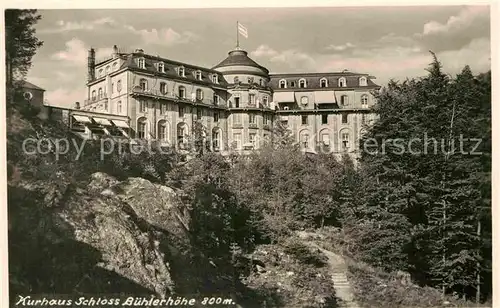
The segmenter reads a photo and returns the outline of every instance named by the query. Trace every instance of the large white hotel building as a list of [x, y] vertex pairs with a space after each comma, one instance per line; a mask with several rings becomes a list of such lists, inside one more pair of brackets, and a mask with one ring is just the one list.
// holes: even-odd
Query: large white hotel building
[[189, 141], [195, 131], [194, 127], [201, 127], [203, 136], [215, 150], [225, 153], [232, 150], [243, 151], [257, 149], [272, 136], [274, 124], [279, 121], [287, 126], [304, 149], [313, 152], [319, 149], [334, 153], [354, 152], [358, 150], [358, 143], [363, 127], [376, 117], [369, 109], [376, 102], [371, 91], [379, 89], [369, 74], [348, 72], [271, 74], [268, 70], [251, 59], [245, 50], [238, 48], [229, 52], [227, 57], [210, 69], [151, 55], [141, 49], [128, 53], [120, 52], [115, 44], [110, 58], [96, 62], [95, 51], [90, 49], [88, 55], [87, 99], [69, 112], [69, 126], [87, 138], [98, 138], [103, 135], [141, 139], [154, 139], [166, 144], [182, 146]]

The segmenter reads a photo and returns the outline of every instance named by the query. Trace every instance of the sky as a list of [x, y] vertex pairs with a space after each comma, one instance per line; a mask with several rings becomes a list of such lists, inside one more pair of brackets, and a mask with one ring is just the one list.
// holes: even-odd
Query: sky
[[469, 65], [475, 74], [490, 70], [490, 12], [488, 6], [409, 6], [401, 7], [258, 8], [212, 9], [152, 9], [38, 10], [43, 17], [36, 26], [36, 34], [44, 43], [35, 56], [27, 80], [45, 89], [47, 102], [51, 105], [64, 106], [73, 106], [74, 102], [86, 99], [85, 94], [87, 50], [91, 47], [96, 49], [97, 59], [109, 56], [115, 43], [124, 52], [142, 48], [146, 53], [210, 68], [223, 60], [236, 45], [236, 21], [242, 23], [248, 30], [248, 39], [240, 37], [240, 47], [248, 51], [250, 57], [274, 73], [301, 72], [332, 72], [346, 69], [353, 72], [368, 73], [377, 78], [373, 81], [383, 86], [391, 79], [402, 81], [409, 78], [426, 75], [425, 69], [432, 60], [429, 50], [435, 52], [446, 73], [453, 75], [459, 73], [465, 65]]

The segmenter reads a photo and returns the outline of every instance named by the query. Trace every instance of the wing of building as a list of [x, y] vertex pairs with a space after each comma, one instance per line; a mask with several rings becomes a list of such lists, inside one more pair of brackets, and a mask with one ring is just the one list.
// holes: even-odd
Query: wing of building
[[369, 109], [375, 102], [371, 91], [379, 88], [369, 74], [348, 72], [273, 74], [250, 58], [247, 52], [238, 48], [229, 52], [226, 58], [212, 68], [201, 67], [149, 54], [140, 49], [127, 53], [120, 52], [115, 45], [112, 56], [96, 62], [94, 49], [90, 49], [88, 57], [87, 97], [83, 104], [78, 103], [75, 109], [68, 111], [68, 124], [76, 131], [89, 138], [98, 138], [105, 135], [138, 139], [155, 139], [167, 145], [184, 146], [199, 135], [209, 141], [213, 150], [226, 152], [230, 150], [249, 151], [260, 147], [271, 138], [274, 124], [278, 121], [290, 128], [304, 149], [313, 152], [320, 150], [336, 153], [355, 151], [364, 125], [375, 118]]

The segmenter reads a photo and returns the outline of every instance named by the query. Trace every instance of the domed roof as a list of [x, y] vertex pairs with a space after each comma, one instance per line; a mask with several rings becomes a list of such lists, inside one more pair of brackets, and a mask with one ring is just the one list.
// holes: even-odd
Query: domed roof
[[248, 66], [255, 67], [261, 69], [268, 74], [269, 72], [266, 68], [260, 65], [250, 58], [245, 50], [240, 49], [236, 48], [238, 49], [233, 50], [228, 53], [228, 57], [212, 68], [215, 69], [220, 67], [235, 66]]

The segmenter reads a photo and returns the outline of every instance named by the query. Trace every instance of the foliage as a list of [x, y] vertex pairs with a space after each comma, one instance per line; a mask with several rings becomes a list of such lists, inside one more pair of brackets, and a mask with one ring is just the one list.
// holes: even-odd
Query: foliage
[[[355, 254], [361, 259], [390, 271], [397, 270], [409, 271], [419, 283], [441, 288], [447, 292], [456, 292], [471, 297], [481, 293], [483, 297], [491, 291], [490, 275], [491, 203], [490, 177], [491, 163], [491, 83], [489, 73], [474, 77], [468, 66], [454, 79], [442, 73], [440, 64], [435, 57], [428, 70], [429, 74], [425, 78], [408, 80], [402, 83], [392, 82], [377, 95], [378, 104], [374, 109], [380, 118], [369, 130], [361, 144], [376, 141], [375, 151], [363, 152], [359, 174], [362, 180], [359, 185], [361, 194], [356, 202], [355, 215], [344, 225]], [[405, 142], [404, 152], [396, 143], [381, 144], [399, 138]], [[475, 145], [474, 138], [482, 139], [476, 155], [470, 153]], [[409, 151], [409, 140], [417, 140]]]
[[5, 12], [5, 40], [7, 80], [7, 102], [11, 103], [14, 98], [14, 94], [19, 86], [19, 82], [23, 80], [32, 64], [32, 58], [36, 52], [43, 44], [35, 35], [35, 31], [34, 27], [41, 17], [36, 10], [7, 9]]

